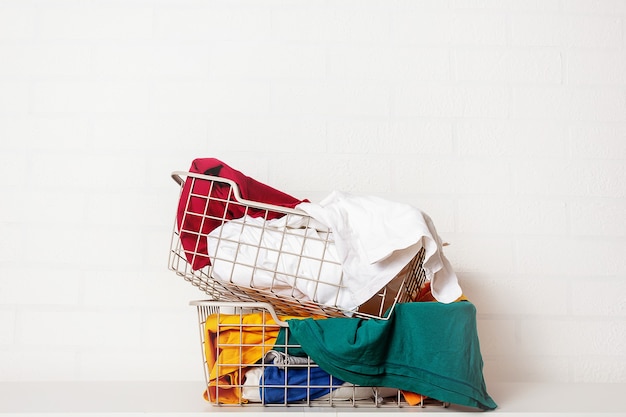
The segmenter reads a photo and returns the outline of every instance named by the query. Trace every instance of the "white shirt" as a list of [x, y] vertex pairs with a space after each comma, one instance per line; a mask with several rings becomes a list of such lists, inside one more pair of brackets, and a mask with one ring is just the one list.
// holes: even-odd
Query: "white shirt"
[[303, 210], [316, 220], [330, 228], [333, 232], [338, 259], [342, 265], [344, 273], [344, 284], [351, 293], [354, 304], [359, 305], [363, 303], [398, 274], [403, 267], [424, 247], [425, 255], [423, 266], [426, 276], [431, 282], [431, 291], [436, 300], [445, 303], [453, 302], [461, 296], [462, 292], [456, 275], [443, 252], [441, 239], [437, 233], [431, 218], [420, 210], [410, 205], [386, 200], [375, 196], [356, 196], [344, 192], [334, 191], [319, 203], [301, 203], [296, 208]]

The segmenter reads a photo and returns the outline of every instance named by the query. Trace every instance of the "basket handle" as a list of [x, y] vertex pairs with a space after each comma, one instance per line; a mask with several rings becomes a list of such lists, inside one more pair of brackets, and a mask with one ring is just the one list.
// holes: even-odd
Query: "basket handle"
[[267, 310], [270, 314], [274, 321], [281, 327], [288, 327], [288, 323], [279, 319], [273, 307], [270, 303], [264, 302], [245, 302], [225, 301], [203, 300], [196, 300], [189, 303], [190, 305], [199, 307], [200, 306], [227, 307], [252, 308], [262, 308]]
[[171, 176], [176, 183], [180, 186], [181, 186], [184, 184], [184, 180], [178, 172], [173, 172], [171, 175]]

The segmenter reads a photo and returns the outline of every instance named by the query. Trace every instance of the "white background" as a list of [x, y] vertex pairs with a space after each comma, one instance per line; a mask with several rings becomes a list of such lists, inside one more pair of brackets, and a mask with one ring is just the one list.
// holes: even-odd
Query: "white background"
[[626, 382], [626, 1], [421, 0], [88, 0], [0, 0], [0, 365], [1, 380], [202, 380], [195, 311], [187, 303], [204, 295], [166, 268], [178, 190], [169, 172], [187, 169], [195, 157], [215, 157], [257, 179], [300, 198], [318, 201], [334, 189], [410, 202], [433, 217], [466, 294], [477, 306], [486, 382]]

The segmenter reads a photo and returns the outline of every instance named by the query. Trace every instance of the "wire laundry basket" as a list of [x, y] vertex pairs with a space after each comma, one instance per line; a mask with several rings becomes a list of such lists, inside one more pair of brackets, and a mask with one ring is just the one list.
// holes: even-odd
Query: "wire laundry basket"
[[213, 300], [270, 303], [277, 314], [296, 315], [311, 315], [327, 317], [349, 316], [384, 319], [388, 318], [396, 304], [416, 300], [426, 280], [423, 268], [424, 252], [423, 247], [403, 269], [365, 303], [347, 307], [341, 300], [346, 288], [340, 262], [332, 251], [334, 243], [332, 231], [320, 228], [312, 218], [301, 210], [243, 199], [235, 181], [220, 177], [176, 170], [171, 176], [181, 188], [176, 220], [173, 228], [168, 265], [169, 269], [207, 294]]
[[449, 403], [393, 388], [369, 386], [359, 386], [342, 381], [327, 374], [309, 357], [301, 352], [301, 346], [290, 338], [288, 325], [270, 304], [258, 302], [237, 302], [201, 300], [189, 303], [197, 309], [206, 386], [205, 399], [215, 405], [224, 406], [270, 406], [368, 407], [385, 408], [431, 405], [448, 408]]

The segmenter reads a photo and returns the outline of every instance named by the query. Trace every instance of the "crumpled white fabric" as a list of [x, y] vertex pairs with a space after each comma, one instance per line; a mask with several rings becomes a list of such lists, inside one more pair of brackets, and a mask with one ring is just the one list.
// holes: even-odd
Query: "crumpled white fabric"
[[335, 191], [319, 203], [302, 203], [295, 207], [310, 215], [316, 222], [312, 222], [307, 217], [290, 215], [267, 221], [261, 218], [245, 217], [228, 221], [208, 235], [209, 256], [212, 260], [212, 276], [219, 280], [250, 288], [269, 290], [277, 294], [339, 308], [347, 312], [355, 310], [377, 293], [405, 267], [421, 248], [425, 248], [424, 272], [431, 283], [431, 291], [436, 300], [445, 303], [454, 302], [462, 293], [456, 275], [442, 251], [442, 242], [430, 217], [415, 207], [373, 196], [361, 196]]
[[431, 281], [431, 290], [435, 299], [443, 303], [451, 303], [463, 295], [457, 277], [443, 251], [442, 242], [430, 217], [417, 208], [407, 204], [391, 201], [375, 196], [360, 196], [338, 191], [334, 191], [318, 204], [308, 202], [299, 204], [296, 208], [302, 210], [332, 230], [339, 260], [342, 264], [344, 273], [344, 283], [350, 292], [354, 303], [360, 305], [384, 286], [424, 247], [425, 255], [423, 266], [427, 279]]
[[212, 262], [212, 277], [224, 282], [229, 282], [243, 287], [270, 290], [276, 294], [305, 301], [313, 301], [322, 305], [337, 307], [346, 310], [354, 310], [359, 306], [353, 303], [349, 292], [342, 285], [343, 270], [336, 256], [336, 248], [326, 231], [311, 227], [302, 228], [304, 220], [308, 222], [306, 216], [287, 216], [277, 219], [268, 220], [258, 217], [245, 216], [242, 218], [229, 221], [212, 231], [208, 236], [208, 252]]

